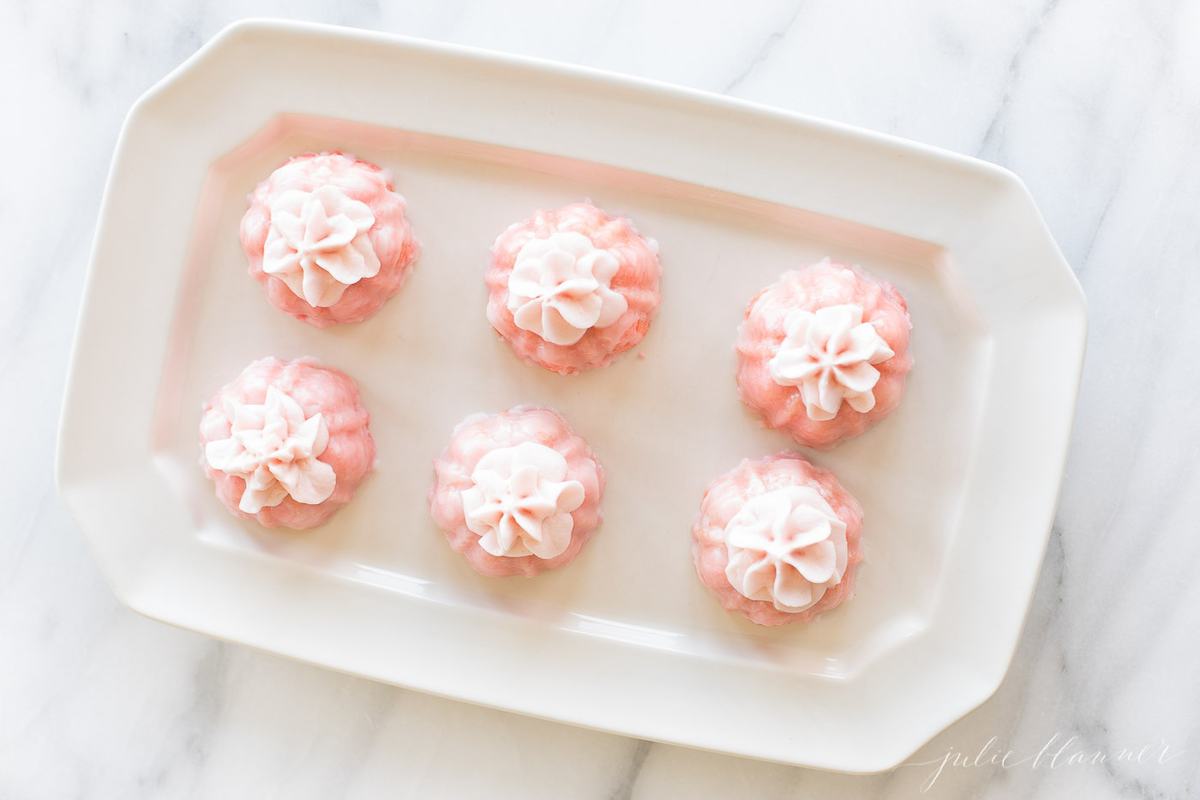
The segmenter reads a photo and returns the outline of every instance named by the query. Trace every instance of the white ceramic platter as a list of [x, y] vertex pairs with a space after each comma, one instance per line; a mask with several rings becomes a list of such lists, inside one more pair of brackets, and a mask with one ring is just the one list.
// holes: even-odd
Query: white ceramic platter
[[[894, 139], [701, 93], [570, 67], [382, 35], [293, 23], [248, 22], [225, 31], [140, 100], [130, 112], [116, 152], [99, 225], [62, 422], [58, 470], [61, 489], [120, 599], [150, 617], [347, 672], [461, 699], [634, 736], [831, 769], [870, 772], [891, 767], [995, 690], [1013, 653], [1047, 538], [1066, 448], [1085, 336], [1084, 298], [1019, 180], [995, 166]], [[814, 460], [833, 469], [866, 509], [866, 561], [855, 600], [809, 626], [762, 629], [724, 613], [696, 580], [690, 557], [690, 524], [706, 484], [742, 459], [788, 449], [787, 437], [761, 429], [739, 405], [733, 382], [734, 329], [751, 294], [785, 270], [826, 255], [857, 262], [899, 286], [911, 303], [915, 365], [902, 408], [872, 432]], [[196, 431], [201, 403], [253, 358], [316, 356], [359, 380], [379, 447], [378, 468], [351, 505], [313, 533], [270, 532], [229, 517], [198, 467]], [[391, 169], [425, 251], [404, 291], [365, 324], [318, 331], [280, 314], [247, 274], [236, 231], [250, 188], [289, 155], [337, 147]], [[432, 461], [460, 417], [521, 403], [555, 406], [590, 441], [609, 472], [604, 526], [579, 559], [565, 569], [533, 579], [482, 579], [448, 548], [426, 513]], [[630, 217], [662, 246], [664, 302], [644, 343], [609, 368], [565, 379], [519, 362], [486, 324], [482, 276], [493, 237], [532, 211], [583, 198]]]

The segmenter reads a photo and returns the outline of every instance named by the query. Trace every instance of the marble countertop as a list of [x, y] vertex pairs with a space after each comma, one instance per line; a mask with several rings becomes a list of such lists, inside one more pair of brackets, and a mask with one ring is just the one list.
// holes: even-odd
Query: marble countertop
[[[9, 110], [0, 132], [8, 156], [0, 186], [0, 233], [9, 283], [0, 294], [0, 407], [9, 455], [0, 462], [0, 499], [11, 519], [0, 541], [0, 798], [352, 797], [485, 798], [1176, 797], [1200, 795], [1200, 583], [1192, 579], [1200, 558], [1195, 516], [1200, 510], [1200, 417], [1193, 412], [1200, 373], [1185, 353], [1200, 339], [1200, 160], [1192, 159], [1200, 134], [1200, 4], [1072, 1], [840, 3], [834, 0], [705, 3], [671, 2], [299, 2], [36, 3], [13, 0], [0, 6], [0, 94]], [[147, 621], [116, 603], [53, 488], [53, 447], [69, 348], [104, 180], [121, 120], [136, 97], [237, 15], [287, 15], [530, 54], [684, 84], [880, 130], [1001, 163], [1024, 178], [1090, 299], [1090, 343], [1064, 489], [1034, 604], [1009, 676], [994, 698], [943, 733], [895, 772], [866, 777], [824, 773], [653, 744], [487, 710], [334, 674]]]

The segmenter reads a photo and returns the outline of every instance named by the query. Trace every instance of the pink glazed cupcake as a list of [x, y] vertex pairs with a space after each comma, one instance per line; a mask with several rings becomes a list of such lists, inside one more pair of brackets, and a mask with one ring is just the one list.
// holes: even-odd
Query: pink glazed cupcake
[[860, 434], [894, 410], [898, 406], [912, 361], [909, 351], [911, 323], [904, 297], [891, 285], [874, 279], [860, 269], [825, 259], [806, 268], [787, 272], [751, 300], [737, 334], [737, 384], [742, 401], [762, 418], [767, 426], [788, 432], [800, 445], [823, 449]]
[[388, 174], [378, 166], [337, 152], [297, 156], [273, 172], [250, 196], [250, 205], [241, 222], [240, 240], [250, 263], [250, 274], [265, 286], [269, 302], [290, 315], [317, 327], [363, 321], [375, 313], [403, 285], [420, 250], [406, 218], [404, 198], [395, 192]]
[[738, 612], [754, 623], [767, 626], [809, 621], [852, 597], [856, 568], [862, 558], [860, 541], [863, 516], [858, 502], [843, 488], [831, 472], [816, 467], [797, 454], [787, 453], [743, 462], [709, 486], [693, 529], [693, 556], [698, 575], [726, 610]]
[[526, 221], [512, 225], [495, 240], [485, 281], [489, 291], [488, 320], [521, 359], [558, 373], [573, 374], [608, 364], [619, 354], [635, 346], [645, 335], [660, 301], [660, 265], [655, 241], [640, 236], [629, 220], [612, 216], [584, 201], [553, 210], [539, 211]]
[[601, 523], [600, 505], [604, 487], [604, 471], [585, 441], [573, 432], [561, 416], [550, 409], [518, 406], [502, 414], [474, 414], [458, 424], [445, 451], [434, 463], [435, 479], [429, 493], [431, 514], [454, 550], [462, 554], [476, 571], [487, 576], [533, 575], [569, 564], [579, 553]]
[[369, 415], [360, 402], [358, 389], [353, 380], [339, 371], [317, 365], [313, 359], [304, 358], [286, 362], [270, 356], [251, 363], [205, 405], [199, 433], [205, 472], [215, 483], [217, 497], [235, 516], [255, 520], [264, 527], [311, 528], [324, 523], [337, 509], [349, 502], [375, 461], [375, 445], [369, 430]]

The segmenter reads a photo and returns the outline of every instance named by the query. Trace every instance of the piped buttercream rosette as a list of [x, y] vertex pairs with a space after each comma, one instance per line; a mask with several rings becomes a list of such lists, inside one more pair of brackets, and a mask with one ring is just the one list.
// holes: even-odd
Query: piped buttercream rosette
[[559, 452], [538, 443], [526, 442], [516, 446], [493, 450], [480, 459], [470, 477], [474, 485], [461, 492], [467, 527], [480, 536], [479, 546], [493, 556], [519, 557], [531, 554], [543, 559], [553, 558], [566, 550], [570, 542], [573, 525], [571, 513], [584, 502], [584, 487], [579, 481], [567, 479], [567, 462]]
[[787, 452], [756, 459], [747, 459], [712, 482], [701, 501], [700, 510], [692, 529], [693, 558], [700, 581], [714, 594], [723, 607], [761, 625], [804, 624], [833, 609], [853, 596], [857, 568], [862, 560], [863, 513], [860, 505], [830, 471], [817, 467], [797, 453]]
[[326, 185], [309, 192], [295, 189], [283, 192], [270, 203], [270, 227], [264, 248], [262, 266], [263, 272], [281, 278], [293, 293], [314, 307], [331, 307], [340, 300], [347, 287], [378, 274], [381, 266], [368, 232], [376, 220], [368, 204], [353, 199], [336, 186]]
[[772, 378], [782, 386], [799, 386], [809, 419], [821, 421], [834, 419], [845, 400], [856, 412], [867, 413], [876, 406], [873, 391], [881, 372], [874, 366], [890, 358], [895, 354], [870, 322], [863, 322], [863, 308], [853, 303], [819, 308], [815, 311], [797, 310], [789, 314], [786, 324], [786, 336], [768, 365]]
[[229, 438], [207, 442], [204, 449], [205, 460], [211, 468], [245, 480], [245, 488], [238, 506], [241, 511], [256, 515], [262, 508], [276, 506], [289, 496], [299, 503], [315, 505], [326, 501], [334, 492], [336, 477], [332, 467], [318, 458], [328, 446], [329, 434], [324, 416], [319, 413], [306, 417], [301, 407], [291, 396], [273, 387], [268, 387], [264, 404], [249, 404], [226, 399], [225, 414], [231, 421]]
[[508, 306], [518, 327], [536, 334], [548, 342], [559, 345], [574, 345], [592, 328], [604, 328], [616, 322], [628, 308], [626, 298], [611, 289], [611, 282], [621, 265], [615, 255], [607, 250], [596, 247], [585, 234], [574, 232], [556, 232], [545, 238], [530, 239], [519, 251], [508, 281]]
[[473, 414], [456, 425], [446, 448], [434, 462], [434, 477], [428, 496], [431, 516], [453, 550], [463, 556], [474, 570], [485, 576], [531, 576], [566, 565], [580, 554], [601, 523], [604, 470], [585, 440], [573, 431], [563, 417], [548, 407], [517, 406], [498, 414]]
[[846, 526], [815, 489], [807, 486], [792, 486], [770, 491], [751, 499], [725, 526], [725, 542], [728, 553], [726, 576], [737, 591], [749, 599], [771, 602], [776, 610], [792, 613], [802, 612], [812, 607], [844, 576], [848, 561]]

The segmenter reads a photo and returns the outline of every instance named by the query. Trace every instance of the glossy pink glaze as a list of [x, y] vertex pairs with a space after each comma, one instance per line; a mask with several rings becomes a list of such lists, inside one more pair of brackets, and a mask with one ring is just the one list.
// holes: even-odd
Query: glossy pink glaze
[[[522, 359], [560, 374], [572, 374], [607, 365], [618, 355], [636, 345], [646, 334], [659, 304], [661, 268], [656, 245], [639, 234], [628, 219], [610, 216], [587, 201], [552, 210], [537, 211], [531, 219], [512, 225], [499, 236], [493, 245], [490, 265], [484, 278], [490, 295], [486, 314], [492, 325]], [[588, 236], [596, 247], [612, 250], [621, 264], [611, 283], [611, 288], [625, 297], [628, 303], [627, 311], [613, 324], [603, 328], [592, 328], [575, 344], [564, 346], [547, 342], [535, 333], [518, 328], [508, 307], [508, 280], [519, 251], [531, 239], [547, 237], [557, 232], [577, 232]]]
[[[603, 521], [600, 507], [605, 483], [603, 468], [584, 440], [573, 432], [565, 420], [553, 410], [527, 406], [517, 406], [504, 413], [471, 415], [458, 424], [445, 451], [434, 462], [434, 480], [428, 495], [432, 517], [454, 550], [462, 554], [476, 571], [483, 575], [499, 577], [517, 575], [531, 576], [563, 566], [575, 558]], [[565, 551], [552, 559], [542, 559], [532, 555], [513, 557], [493, 556], [479, 546], [479, 536], [467, 528], [460, 492], [473, 486], [471, 475], [480, 459], [495, 449], [515, 446], [523, 442], [534, 442], [557, 450], [567, 461], [567, 479], [579, 481], [584, 486], [584, 502], [572, 514], [573, 525], [570, 543]]]
[[[403, 285], [419, 252], [419, 246], [412, 234], [405, 212], [405, 199], [395, 192], [388, 174], [378, 166], [340, 153], [322, 153], [297, 156], [280, 167], [258, 185], [249, 198], [249, 207], [242, 219], [240, 229], [241, 244], [249, 260], [249, 273], [265, 286], [268, 302], [294, 317], [317, 327], [364, 321], [380, 309]], [[275, 195], [288, 190], [311, 191], [327, 184], [335, 185], [352, 198], [368, 205], [376, 219], [368, 234], [381, 265], [378, 274], [351, 285], [334, 305], [322, 308], [314, 307], [293, 292], [283, 280], [262, 271], [263, 252], [270, 227], [270, 204]]]
[[262, 404], [270, 385], [284, 391], [300, 404], [307, 416], [323, 413], [329, 432], [328, 446], [318, 458], [333, 468], [336, 478], [333, 496], [320, 504], [306, 505], [287, 497], [278, 505], [261, 509], [257, 514], [247, 514], [238, 508], [245, 485], [244, 479], [211, 469], [201, 457], [207, 476], [215, 482], [216, 495], [233, 514], [244, 519], [254, 519], [263, 526], [305, 529], [320, 525], [342, 506], [349, 502], [375, 462], [375, 445], [369, 429], [370, 416], [361, 404], [355, 381], [338, 370], [319, 366], [312, 358], [302, 358], [288, 362], [269, 357], [250, 363], [234, 381], [226, 385], [204, 406], [200, 429], [201, 452], [208, 442], [228, 438], [232, 421], [225, 414], [223, 399], [235, 400], [244, 404]]
[[[737, 334], [737, 386], [743, 402], [769, 426], [789, 433], [800, 445], [825, 449], [844, 439], [857, 436], [892, 412], [899, 404], [912, 360], [909, 350], [911, 323], [905, 299], [892, 285], [874, 279], [856, 267], [825, 261], [804, 268], [787, 272], [751, 300]], [[814, 311], [821, 307], [852, 303], [863, 307], [863, 322], [872, 322], [895, 356], [874, 366], [882, 373], [874, 389], [876, 405], [869, 413], [858, 412], [844, 402], [835, 418], [821, 422], [809, 418], [798, 387], [776, 384], [767, 367], [785, 337], [785, 320], [792, 310]]]
[[[693, 528], [693, 558], [699, 578], [715, 595], [725, 609], [737, 612], [759, 625], [770, 626], [809, 621], [852, 597], [857, 568], [862, 559], [861, 537], [863, 514], [857, 500], [843, 488], [833, 473], [815, 466], [796, 453], [783, 453], [753, 460], [747, 459], [711, 484], [702, 499], [699, 514]], [[780, 612], [770, 602], [748, 599], [731, 585], [725, 572], [729, 558], [724, 539], [724, 528], [749, 499], [772, 490], [804, 484], [816, 489], [846, 526], [848, 562], [842, 581], [832, 588], [811, 608], [799, 613]]]

